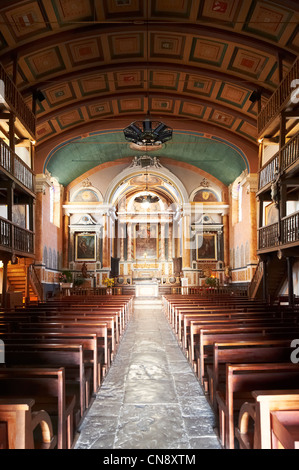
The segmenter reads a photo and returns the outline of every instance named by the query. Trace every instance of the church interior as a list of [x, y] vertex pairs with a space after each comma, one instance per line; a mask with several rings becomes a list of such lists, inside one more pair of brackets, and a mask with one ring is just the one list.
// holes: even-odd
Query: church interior
[[[134, 303], [148, 309], [159, 299], [162, 310], [215, 415], [221, 448], [297, 448], [299, 440], [299, 374], [292, 351], [299, 343], [299, 300], [299, 20], [298, 3], [294, 0], [1, 0], [0, 5], [0, 346], [0, 448], [36, 448], [32, 422], [44, 408], [40, 423], [45, 448], [74, 448], [74, 436], [119, 351], [119, 345], [134, 314]], [[227, 364], [247, 364], [256, 364], [255, 379], [239, 412], [241, 426], [236, 424], [222, 388]], [[55, 380], [71, 381], [79, 397], [69, 404], [63, 391], [63, 418], [55, 408], [53, 396], [46, 405], [36, 391], [46, 389], [41, 363], [58, 371]], [[251, 342], [243, 356], [239, 349], [222, 361], [216, 381], [213, 351], [226, 341]], [[98, 346], [91, 362], [83, 353], [92, 337], [81, 339], [82, 357], [80, 380], [73, 377], [79, 344], [75, 336], [84, 333], [97, 336]], [[209, 344], [208, 353], [204, 349], [200, 321], [209, 329], [223, 327], [222, 336]], [[35, 383], [36, 396], [24, 386], [29, 377]], [[50, 337], [58, 322], [60, 329], [52, 347]], [[267, 423], [262, 422], [263, 406], [271, 410]], [[271, 374], [267, 386], [258, 377]], [[280, 373], [285, 385], [283, 391], [277, 380]]]

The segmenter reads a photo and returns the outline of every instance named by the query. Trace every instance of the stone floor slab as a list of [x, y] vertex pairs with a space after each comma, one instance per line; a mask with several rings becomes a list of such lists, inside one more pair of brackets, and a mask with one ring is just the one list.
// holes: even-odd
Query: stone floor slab
[[168, 322], [163, 313], [161, 301], [154, 300], [151, 309], [151, 298], [136, 302], [133, 315], [124, 334], [111, 367], [83, 423], [75, 445], [75, 449], [221, 449], [219, 441], [214, 431], [215, 421], [214, 415], [204, 395], [202, 388], [180, 348]]

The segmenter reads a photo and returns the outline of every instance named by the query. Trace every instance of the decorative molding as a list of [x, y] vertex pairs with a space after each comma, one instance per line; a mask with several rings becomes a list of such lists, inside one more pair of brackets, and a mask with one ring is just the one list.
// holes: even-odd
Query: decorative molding
[[45, 173], [37, 174], [35, 178], [35, 187], [36, 193], [42, 193], [44, 196], [46, 193], [46, 189], [52, 186], [51, 178], [51, 173], [46, 170], [46, 172]]

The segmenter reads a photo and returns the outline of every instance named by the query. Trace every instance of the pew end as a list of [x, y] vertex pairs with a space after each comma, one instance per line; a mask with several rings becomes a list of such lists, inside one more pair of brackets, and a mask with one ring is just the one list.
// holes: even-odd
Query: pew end
[[4, 398], [0, 400], [0, 420], [1, 424], [0, 435], [0, 449], [54, 449], [57, 445], [57, 438], [53, 433], [52, 421], [48, 413], [44, 410], [36, 411], [32, 411], [35, 401], [32, 399], [18, 399]]

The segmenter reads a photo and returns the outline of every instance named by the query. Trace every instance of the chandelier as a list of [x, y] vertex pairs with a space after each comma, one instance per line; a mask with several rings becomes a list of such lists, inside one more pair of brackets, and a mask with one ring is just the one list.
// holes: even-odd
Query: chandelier
[[152, 121], [148, 112], [146, 116], [143, 121], [136, 121], [132, 123], [126, 128], [124, 130], [124, 135], [127, 140], [136, 144], [140, 146], [152, 146], [159, 145], [172, 139], [172, 129], [162, 122], [156, 121]]
[[136, 202], [142, 204], [142, 205], [144, 209], [148, 209], [152, 203], [155, 203], [159, 201], [159, 197], [157, 196], [152, 196], [152, 195], [148, 193], [148, 188], [147, 171], [145, 174], [146, 179], [146, 183], [145, 192], [148, 194], [144, 194], [137, 197], [135, 199]]

